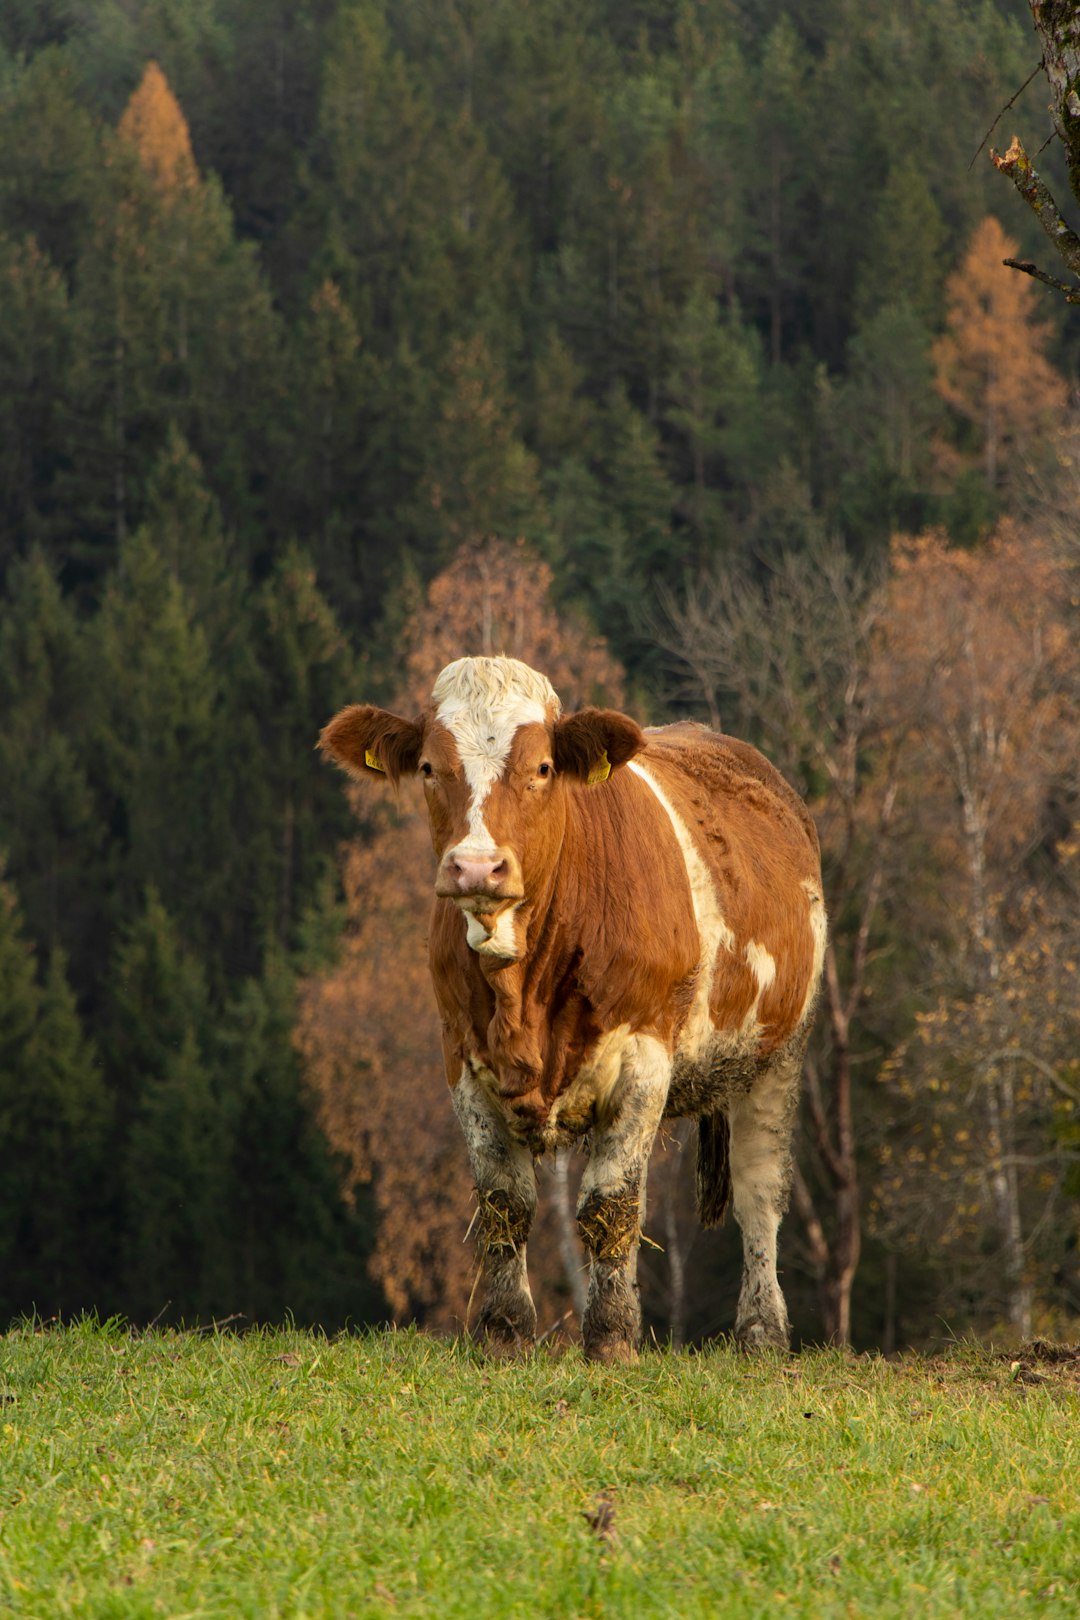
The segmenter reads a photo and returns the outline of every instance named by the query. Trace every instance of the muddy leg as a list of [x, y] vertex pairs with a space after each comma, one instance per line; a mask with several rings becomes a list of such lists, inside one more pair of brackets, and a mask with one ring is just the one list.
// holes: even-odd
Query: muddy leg
[[528, 1351], [535, 1342], [536, 1315], [527, 1276], [526, 1242], [537, 1204], [533, 1160], [527, 1149], [513, 1141], [477, 1079], [466, 1069], [452, 1094], [454, 1108], [463, 1131], [477, 1192], [476, 1249], [480, 1272], [476, 1295], [480, 1303], [472, 1335], [494, 1355], [512, 1355]]
[[732, 1101], [729, 1107], [730, 1163], [734, 1212], [742, 1232], [744, 1265], [735, 1329], [736, 1339], [747, 1349], [789, 1345], [789, 1325], [785, 1303], [776, 1277], [777, 1232], [787, 1204], [791, 1175], [791, 1138], [802, 1052], [782, 1055], [754, 1084], [749, 1093]]
[[586, 1358], [606, 1362], [634, 1360], [641, 1331], [641, 1315], [636, 1278], [637, 1256], [644, 1213], [647, 1167], [654, 1136], [665, 1106], [670, 1080], [670, 1058], [660, 1042], [650, 1037], [636, 1037], [627, 1050], [614, 1096], [612, 1119], [591, 1132], [589, 1161], [582, 1181], [578, 1207], [578, 1226], [591, 1261], [589, 1289], [583, 1321], [583, 1347]]

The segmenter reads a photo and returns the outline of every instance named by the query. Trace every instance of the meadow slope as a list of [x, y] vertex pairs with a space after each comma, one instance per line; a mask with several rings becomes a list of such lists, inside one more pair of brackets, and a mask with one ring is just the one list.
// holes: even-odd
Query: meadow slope
[[318, 1616], [523, 1616], [1014, 1615], [1080, 1613], [1080, 1360], [1028, 1355], [1019, 1362], [965, 1347], [940, 1360], [887, 1362], [824, 1351], [749, 1360], [722, 1346], [694, 1356], [649, 1352], [635, 1369], [587, 1367], [574, 1350], [512, 1365], [488, 1365], [468, 1346], [390, 1330], [328, 1340], [307, 1333], [191, 1334], [81, 1325], [57, 1329], [15, 1328], [0, 1341], [0, 1613], [21, 1616], [313, 1617]]

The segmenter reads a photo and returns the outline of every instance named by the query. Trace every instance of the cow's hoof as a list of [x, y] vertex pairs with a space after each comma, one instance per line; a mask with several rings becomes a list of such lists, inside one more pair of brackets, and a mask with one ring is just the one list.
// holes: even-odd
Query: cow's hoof
[[472, 1333], [474, 1341], [489, 1358], [500, 1360], [521, 1358], [528, 1355], [535, 1347], [535, 1328], [531, 1325], [517, 1325], [508, 1317], [500, 1315], [481, 1319]]
[[760, 1318], [754, 1317], [736, 1326], [735, 1338], [738, 1348], [749, 1353], [771, 1350], [781, 1350], [786, 1351], [789, 1347], [789, 1334], [786, 1326], [778, 1323], [767, 1323]]
[[586, 1360], [604, 1365], [635, 1365], [639, 1359], [638, 1352], [635, 1346], [623, 1339], [606, 1339], [583, 1343], [583, 1353]]

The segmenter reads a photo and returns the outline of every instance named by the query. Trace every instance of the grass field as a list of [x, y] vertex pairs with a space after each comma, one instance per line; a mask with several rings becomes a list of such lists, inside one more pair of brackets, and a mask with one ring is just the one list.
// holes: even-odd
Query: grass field
[[589, 1367], [574, 1350], [510, 1365], [486, 1365], [471, 1348], [404, 1331], [325, 1339], [299, 1332], [209, 1336], [82, 1325], [42, 1331], [26, 1325], [0, 1340], [0, 1614], [20, 1616], [503, 1616], [1014, 1615], [1080, 1613], [1080, 1359], [1026, 1356], [1018, 1363], [965, 1347], [936, 1362], [887, 1362], [822, 1351], [750, 1361], [723, 1347], [696, 1356], [651, 1352], [632, 1370]]

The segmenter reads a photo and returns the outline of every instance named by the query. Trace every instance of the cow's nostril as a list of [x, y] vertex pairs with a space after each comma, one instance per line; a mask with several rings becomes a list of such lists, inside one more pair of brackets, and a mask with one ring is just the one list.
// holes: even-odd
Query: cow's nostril
[[497, 880], [501, 880], [507, 876], [508, 867], [505, 859], [497, 863], [492, 870], [492, 877]]

